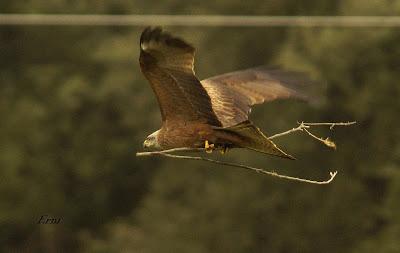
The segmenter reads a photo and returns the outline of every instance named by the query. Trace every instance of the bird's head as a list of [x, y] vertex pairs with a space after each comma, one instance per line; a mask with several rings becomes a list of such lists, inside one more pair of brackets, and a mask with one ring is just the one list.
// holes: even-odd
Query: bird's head
[[158, 130], [148, 136], [143, 143], [143, 148], [148, 149], [160, 149], [161, 147], [158, 141], [158, 135], [160, 130]]

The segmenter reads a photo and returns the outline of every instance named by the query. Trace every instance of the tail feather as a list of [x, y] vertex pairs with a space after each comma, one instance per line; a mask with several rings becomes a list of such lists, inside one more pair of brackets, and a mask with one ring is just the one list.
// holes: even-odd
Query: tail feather
[[232, 132], [240, 136], [240, 143], [235, 143], [237, 146], [268, 154], [285, 158], [295, 160], [294, 157], [286, 153], [282, 150], [274, 143], [269, 139], [265, 135], [260, 129], [255, 126], [248, 120], [233, 126], [222, 129]]

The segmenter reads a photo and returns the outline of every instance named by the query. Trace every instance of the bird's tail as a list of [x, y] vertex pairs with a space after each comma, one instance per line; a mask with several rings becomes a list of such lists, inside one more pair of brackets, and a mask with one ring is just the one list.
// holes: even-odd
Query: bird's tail
[[240, 137], [239, 143], [234, 143], [234, 146], [245, 148], [264, 153], [285, 158], [295, 160], [295, 158], [281, 150], [277, 145], [267, 138], [265, 134], [261, 130], [255, 126], [248, 120], [233, 126], [224, 128], [222, 130], [230, 132]]

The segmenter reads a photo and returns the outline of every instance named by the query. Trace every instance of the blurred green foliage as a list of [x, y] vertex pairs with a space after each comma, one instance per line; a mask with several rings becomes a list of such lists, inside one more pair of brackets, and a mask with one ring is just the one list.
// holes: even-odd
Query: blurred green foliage
[[[324, 178], [330, 170], [338, 169], [339, 173], [333, 184], [324, 187], [286, 182], [245, 171], [196, 162], [150, 158], [137, 159], [133, 154], [140, 150], [143, 139], [160, 126], [160, 118], [154, 94], [140, 72], [138, 64], [138, 38], [143, 27], [21, 27], [3, 26], [0, 30], [0, 145], [0, 252], [299, 252], [400, 252], [400, 138], [399, 125], [400, 101], [400, 31], [395, 28], [207, 28], [190, 27], [169, 29], [197, 46], [196, 71], [200, 78], [262, 64], [281, 65], [291, 69], [306, 71], [327, 84], [325, 103], [317, 107], [294, 101], [279, 101], [256, 107], [250, 118], [269, 134], [292, 128], [297, 121], [358, 121], [356, 127], [317, 130], [321, 136], [332, 136], [339, 148], [334, 153], [304, 135], [298, 134], [279, 140], [279, 144], [300, 159], [294, 162], [281, 160], [246, 151], [231, 151], [226, 158], [297, 176]], [[8, 13], [216, 14], [281, 15], [392, 15], [400, 12], [400, 1], [296, 1], [292, 0], [276, 1], [153, 1], [53, 1], [32, 0], [28, 1], [1, 1], [0, 12]], [[41, 214], [63, 218], [60, 225], [36, 225]]]

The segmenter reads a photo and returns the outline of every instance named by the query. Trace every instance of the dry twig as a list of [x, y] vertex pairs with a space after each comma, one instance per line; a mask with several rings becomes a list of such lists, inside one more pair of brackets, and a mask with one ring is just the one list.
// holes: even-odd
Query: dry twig
[[307, 183], [316, 184], [329, 184], [333, 180], [337, 173], [337, 171], [333, 172], [330, 172], [330, 179], [323, 181], [318, 181], [300, 178], [283, 175], [277, 173], [273, 171], [267, 171], [263, 169], [235, 163], [226, 162], [212, 159], [198, 156], [192, 156], [176, 155], [170, 154], [171, 152], [184, 151], [198, 151], [198, 149], [182, 148], [178, 148], [176, 149], [172, 149], [160, 151], [146, 152], [142, 152], [135, 154], [138, 156], [151, 156], [156, 155], [171, 158], [185, 159], [192, 160], [200, 160], [214, 163], [222, 165], [235, 167], [242, 168], [264, 174], [280, 178]]
[[299, 126], [297, 127], [281, 133], [276, 134], [267, 138], [272, 139], [279, 137], [295, 132], [299, 131], [303, 131], [313, 138], [321, 142], [327, 146], [331, 148], [336, 149], [336, 144], [328, 138], [322, 139], [324, 138], [318, 137], [312, 133], [310, 131], [311, 126], [329, 126], [332, 131], [335, 126], [347, 126], [352, 125], [356, 123], [354, 120], [353, 122], [349, 122], [325, 123], [314, 123], [298, 122]]
[[[136, 156], [162, 156], [170, 158], [193, 160], [200, 160], [222, 165], [235, 167], [242, 168], [264, 174], [284, 179], [301, 182], [320, 185], [324, 184], [328, 184], [333, 181], [338, 171], [330, 172], [330, 177], [328, 180], [320, 181], [288, 176], [279, 174], [274, 171], [268, 171], [263, 169], [236, 163], [226, 162], [198, 156], [175, 155], [170, 153], [188, 151], [192, 152], [197, 151], [205, 151], [205, 148], [173, 148], [175, 149], [161, 150], [163, 151], [140, 152], [136, 153]], [[298, 127], [289, 130], [284, 132], [273, 135], [268, 139], [273, 139], [279, 137], [295, 132], [299, 131], [303, 131], [313, 138], [319, 141], [332, 148], [336, 148], [335, 143], [329, 140], [329, 138], [324, 139], [316, 136], [309, 131], [310, 126], [330, 126], [331, 131], [334, 126], [348, 126], [356, 123], [357, 122], [335, 123], [310, 123], [300, 122]]]

